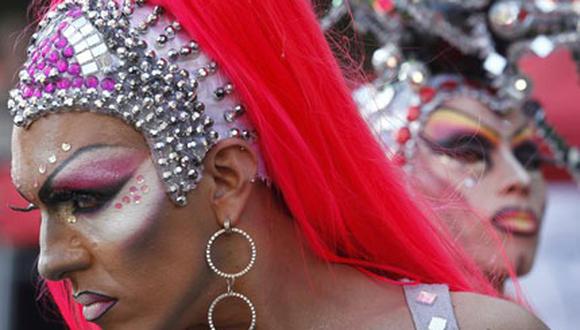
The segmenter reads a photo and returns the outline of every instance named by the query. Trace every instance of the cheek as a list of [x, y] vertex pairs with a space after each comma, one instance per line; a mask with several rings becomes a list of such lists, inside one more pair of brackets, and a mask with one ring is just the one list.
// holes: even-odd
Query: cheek
[[100, 244], [113, 244], [118, 246], [129, 247], [134, 246], [145, 240], [149, 240], [160, 222], [159, 216], [161, 208], [167, 198], [162, 185], [157, 178], [153, 165], [148, 161], [137, 170], [135, 175], [109, 204], [106, 209], [93, 216], [89, 215], [83, 220], [94, 242]]
[[543, 216], [547, 198], [547, 187], [545, 179], [540, 171], [536, 171], [531, 174], [532, 180], [530, 187], [531, 191], [531, 198], [532, 208], [542, 216]]
[[464, 198], [464, 194], [469, 194], [477, 184], [485, 170], [485, 164], [481, 162], [472, 164], [466, 164], [448, 156], [435, 153], [428, 147], [423, 145], [419, 145], [415, 156], [413, 160], [414, 169], [411, 174], [415, 187], [430, 197], [451, 199], [449, 200], [442, 200], [442, 202], [455, 202]]

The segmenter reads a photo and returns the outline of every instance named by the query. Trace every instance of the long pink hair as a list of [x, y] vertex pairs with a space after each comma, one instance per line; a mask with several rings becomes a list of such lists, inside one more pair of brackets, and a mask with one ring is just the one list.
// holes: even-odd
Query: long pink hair
[[[474, 292], [497, 296], [496, 292], [475, 265], [447, 235], [429, 220], [407, 193], [399, 177], [403, 175], [395, 166], [390, 165], [382, 149], [360, 116], [351, 98], [340, 69], [321, 31], [309, 2], [305, 0], [282, 1], [278, 0], [150, 0], [155, 4], [161, 5], [180, 22], [184, 28], [219, 65], [235, 86], [258, 133], [261, 150], [270, 176], [295, 220], [296, 225], [307, 240], [313, 252], [327, 262], [351, 265], [372, 276], [391, 282], [404, 278], [426, 283], [447, 283], [453, 290]], [[79, 316], [79, 307], [72, 302], [67, 284], [62, 282], [47, 282], [48, 287], [67, 323], [72, 329], [85, 329], [93, 327]]]

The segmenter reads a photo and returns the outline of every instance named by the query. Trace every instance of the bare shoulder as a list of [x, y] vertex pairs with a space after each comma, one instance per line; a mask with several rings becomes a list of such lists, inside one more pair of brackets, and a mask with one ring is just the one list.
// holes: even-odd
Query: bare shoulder
[[464, 330], [475, 329], [488, 329], [492, 330], [511, 329], [521, 329], [538, 330], [549, 329], [542, 321], [519, 305], [502, 299], [472, 293], [462, 292], [452, 292], [451, 296], [459, 328]]

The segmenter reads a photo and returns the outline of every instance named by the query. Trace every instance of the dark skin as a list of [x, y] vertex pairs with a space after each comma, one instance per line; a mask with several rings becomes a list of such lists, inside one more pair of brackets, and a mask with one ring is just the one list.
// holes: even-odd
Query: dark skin
[[[117, 119], [90, 113], [69, 113], [48, 116], [35, 122], [28, 130], [16, 129], [13, 138], [13, 179], [22, 194], [42, 210], [39, 271], [44, 278], [51, 280], [70, 279], [74, 290], [93, 290], [118, 299], [118, 303], [95, 323], [106, 329], [207, 329], [207, 309], [211, 301], [225, 290], [225, 281], [212, 273], [204, 261], [205, 243], [229, 218], [233, 225], [249, 233], [256, 242], [258, 253], [256, 264], [248, 274], [236, 281], [235, 290], [249, 297], [257, 308], [259, 329], [412, 329], [412, 321], [400, 287], [370, 279], [351, 267], [326, 263], [313, 255], [294, 226], [293, 220], [265, 184], [250, 182], [257, 172], [257, 156], [245, 142], [237, 139], [222, 140], [204, 158], [203, 178], [196, 189], [189, 194], [187, 207], [177, 207], [164, 194], [148, 155], [149, 148], [139, 133]], [[62, 187], [67, 177], [97, 171], [98, 159], [120, 159], [125, 164], [138, 164], [121, 168], [144, 178], [150, 189], [141, 202], [115, 209], [116, 201], [129, 187], [122, 187], [109, 203], [91, 203], [89, 199], [56, 202], [39, 196], [45, 182], [63, 162], [67, 163], [54, 178]], [[540, 321], [513, 303], [469, 293], [452, 293], [457, 316], [462, 329], [511, 329], [515, 328], [546, 329]], [[226, 238], [214, 250], [215, 262], [229, 272], [243, 267], [248, 259], [247, 244], [243, 239]], [[216, 312], [215, 321], [218, 328], [247, 329], [248, 311], [244, 305], [228, 300]], [[49, 167], [46, 174], [40, 174], [38, 168], [65, 141], [73, 146], [68, 153], [57, 152], [59, 161]], [[106, 143], [110, 147], [98, 148], [78, 159], [68, 160], [79, 148]], [[76, 216], [77, 223], [69, 223], [67, 219], [71, 214]], [[120, 170], [113, 165], [106, 171]], [[123, 176], [110, 175], [111, 181]]]

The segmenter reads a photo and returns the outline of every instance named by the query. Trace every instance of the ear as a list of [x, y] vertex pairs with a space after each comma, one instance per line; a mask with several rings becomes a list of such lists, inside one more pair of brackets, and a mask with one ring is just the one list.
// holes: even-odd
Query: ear
[[252, 186], [251, 181], [256, 176], [258, 165], [256, 154], [245, 141], [235, 138], [230, 138], [221, 141], [212, 148], [204, 160], [205, 175], [210, 177], [213, 182], [211, 190], [211, 206], [216, 214], [216, 218], [220, 227], [224, 227], [225, 222], [229, 220], [231, 225], [234, 226], [238, 223], [251, 192]]

